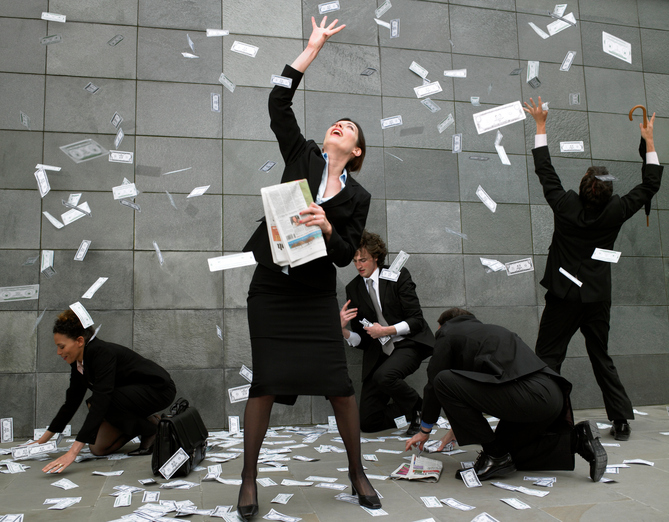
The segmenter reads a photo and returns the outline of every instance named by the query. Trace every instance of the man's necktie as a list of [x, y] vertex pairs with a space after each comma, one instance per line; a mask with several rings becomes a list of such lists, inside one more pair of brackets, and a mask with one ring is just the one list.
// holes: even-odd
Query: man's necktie
[[[383, 326], [389, 326], [387, 322], [382, 313], [379, 301], [377, 297], [376, 291], [374, 289], [374, 282], [371, 278], [366, 281], [368, 291], [374, 308], [376, 312], [379, 324]], [[392, 339], [382, 346], [382, 350], [386, 355], [390, 355], [394, 349], [394, 345]]]

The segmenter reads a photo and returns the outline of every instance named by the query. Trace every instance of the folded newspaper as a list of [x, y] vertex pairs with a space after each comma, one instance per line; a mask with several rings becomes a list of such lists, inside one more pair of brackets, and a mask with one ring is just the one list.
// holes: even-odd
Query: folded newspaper
[[420, 480], [427, 482], [438, 482], [444, 464], [439, 461], [414, 455], [409, 463], [404, 463], [397, 468], [390, 476], [397, 479]]
[[321, 228], [317, 226], [307, 226], [299, 223], [301, 218], [300, 212], [306, 209], [313, 201], [307, 180], [303, 179], [262, 188], [261, 193], [272, 252], [273, 260], [277, 265], [295, 267], [327, 255], [325, 244]]

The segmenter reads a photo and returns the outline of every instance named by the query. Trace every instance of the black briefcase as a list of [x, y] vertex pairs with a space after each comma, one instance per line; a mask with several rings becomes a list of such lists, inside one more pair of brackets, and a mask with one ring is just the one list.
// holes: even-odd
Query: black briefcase
[[185, 476], [205, 458], [206, 452], [206, 441], [208, 432], [198, 412], [194, 407], [190, 407], [187, 400], [180, 398], [171, 406], [169, 414], [163, 414], [158, 426], [151, 463], [153, 475], [160, 475], [159, 470], [168, 459], [181, 448], [188, 454], [189, 458], [172, 476]]

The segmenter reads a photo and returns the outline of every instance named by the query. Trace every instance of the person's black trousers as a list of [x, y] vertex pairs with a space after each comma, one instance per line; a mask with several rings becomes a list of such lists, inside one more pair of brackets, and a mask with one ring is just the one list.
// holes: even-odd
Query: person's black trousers
[[608, 353], [608, 342], [611, 301], [589, 303], [560, 299], [548, 291], [545, 297], [546, 305], [541, 319], [535, 352], [549, 367], [558, 373], [565, 358], [570, 340], [579, 328], [584, 336], [587, 351], [596, 380], [602, 393], [607, 415], [610, 420], [634, 419], [633, 407], [621, 381], [612, 359]]
[[[421, 399], [420, 395], [410, 386], [406, 383], [404, 379], [418, 370], [422, 361], [428, 356], [420, 346], [411, 340], [405, 339], [396, 344], [394, 351], [388, 356], [382, 353], [376, 368], [363, 382], [359, 406], [361, 432], [376, 432], [395, 427], [394, 419], [403, 415], [410, 423], [414, 414], [412, 410]], [[391, 398], [393, 403], [388, 404]]]
[[105, 416], [105, 420], [131, 438], [137, 436], [149, 436], [156, 433], [156, 425], [147, 420], [147, 417], [170, 406], [175, 398], [176, 390], [175, 384], [171, 381], [163, 385], [130, 385], [117, 388], [113, 390], [109, 408]]
[[[514, 381], [499, 384], [477, 381], [445, 369], [433, 381], [434, 390], [449, 421], [459, 445], [495, 443], [510, 453], [517, 468], [523, 470], [574, 470], [574, 457], [571, 445], [571, 426], [561, 426], [560, 430], [550, 430], [556, 422], [564, 406], [564, 397], [559, 385], [547, 374], [538, 372]], [[495, 432], [484, 417], [484, 413], [500, 419]]]

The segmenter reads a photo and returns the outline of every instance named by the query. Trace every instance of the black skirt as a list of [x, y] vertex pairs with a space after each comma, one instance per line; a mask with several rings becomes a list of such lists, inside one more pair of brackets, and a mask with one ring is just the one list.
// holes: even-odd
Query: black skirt
[[249, 288], [248, 305], [248, 317], [252, 349], [253, 379], [249, 397], [275, 395], [278, 403], [293, 405], [298, 395], [349, 396], [355, 394], [348, 372], [335, 290], [323, 292], [295, 281], [289, 275], [258, 265]]

